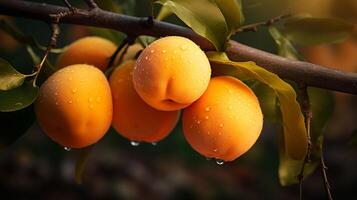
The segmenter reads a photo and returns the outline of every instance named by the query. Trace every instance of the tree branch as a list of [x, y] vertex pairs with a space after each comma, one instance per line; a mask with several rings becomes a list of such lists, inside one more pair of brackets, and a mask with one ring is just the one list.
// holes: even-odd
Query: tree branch
[[[306, 62], [296, 61], [283, 58], [230, 40], [230, 46], [226, 51], [231, 60], [236, 61], [253, 61], [264, 68], [277, 74], [281, 77], [303, 83], [309, 86], [313, 86], [353, 94], [357, 94], [357, 74], [342, 72]], [[147, 18], [141, 18], [123, 15], [110, 12], [99, 9], [84, 10], [78, 9], [75, 14], [61, 18], [61, 23], [65, 23], [92, 26], [112, 29], [123, 32], [127, 34], [135, 37], [139, 35], [148, 35], [156, 37], [161, 37], [171, 35], [177, 35], [189, 38], [198, 44], [204, 50], [214, 50], [214, 46], [206, 39], [198, 35], [188, 28], [164, 22], [157, 21], [148, 27]], [[50, 14], [53, 14], [68, 10], [68, 8], [57, 6], [24, 1], [20, 0], [0, 0], [0, 14], [22, 17], [51, 22]]]

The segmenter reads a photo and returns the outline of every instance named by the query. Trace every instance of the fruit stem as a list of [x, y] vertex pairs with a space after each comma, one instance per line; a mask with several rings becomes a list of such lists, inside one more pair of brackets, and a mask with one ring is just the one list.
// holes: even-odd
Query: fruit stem
[[[121, 55], [120, 53], [118, 61], [116, 64], [120, 64], [122, 61], [123, 57], [125, 54], [130, 44], [131, 46], [135, 41], [136, 37], [132, 36], [127, 36], [120, 44], [110, 58], [110, 59], [108, 63], [107, 69], [105, 73], [108, 77], [110, 75], [113, 69], [113, 65], [116, 58], [118, 54], [121, 52]], [[121, 51], [123, 48], [123, 51], [122, 52]]]
[[33, 81], [33, 87], [35, 87], [37, 86], [36, 83], [37, 80], [43, 65], [47, 58], [52, 48], [56, 47], [58, 35], [60, 34], [60, 29], [57, 23], [52, 23], [51, 26], [51, 32], [52, 30], [50, 41], [47, 47], [44, 55], [40, 63], [35, 67], [34, 72], [37, 72]]

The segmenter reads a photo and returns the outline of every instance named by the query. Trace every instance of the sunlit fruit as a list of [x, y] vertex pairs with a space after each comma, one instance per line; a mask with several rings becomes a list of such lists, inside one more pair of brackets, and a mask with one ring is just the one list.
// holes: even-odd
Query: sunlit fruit
[[161, 140], [167, 136], [177, 124], [179, 115], [179, 111], [160, 111], [153, 108], [146, 104], [135, 91], [132, 80], [132, 71], [136, 61], [130, 60], [115, 69], [109, 80], [113, 98], [113, 118], [112, 125], [119, 134], [132, 141], [141, 142], [156, 142]]
[[70, 148], [81, 148], [95, 143], [102, 138], [110, 126], [112, 118], [112, 98], [109, 84], [103, 73], [95, 67], [83, 64], [76, 64], [61, 69], [56, 72], [45, 81], [41, 87], [39, 96], [35, 104], [35, 110], [38, 122], [43, 131], [53, 140], [63, 146]]
[[185, 109], [183, 113], [183, 125], [184, 135], [189, 144], [199, 153], [208, 158], [213, 158], [225, 161], [230, 161], [234, 160], [249, 150], [257, 140], [261, 132], [263, 123], [263, 115], [257, 98], [250, 88], [239, 80], [228, 76], [212, 78], [206, 91], [201, 98]]
[[57, 62], [58, 68], [62, 68], [70, 65], [77, 64], [85, 64], [92, 65], [98, 68], [103, 71], [107, 68], [110, 58], [116, 49], [116, 45], [110, 41], [106, 39], [99, 37], [93, 36], [85, 37], [75, 41], [68, 46], [65, 50], [60, 56]]
[[188, 106], [200, 97], [204, 92], [208, 85], [211, 73], [211, 69], [208, 59], [202, 50], [193, 42], [187, 38], [175, 36], [171, 36], [158, 39], [143, 50], [139, 57], [136, 65], [133, 71], [133, 80], [135, 88], [141, 98], [151, 106], [159, 110], [169, 111], [181, 109]]

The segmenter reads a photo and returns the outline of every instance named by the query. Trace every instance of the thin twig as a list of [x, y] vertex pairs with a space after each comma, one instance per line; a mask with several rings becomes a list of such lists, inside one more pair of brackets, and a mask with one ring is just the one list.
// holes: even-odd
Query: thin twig
[[332, 194], [331, 192], [331, 188], [330, 184], [328, 180], [327, 173], [327, 169], [328, 169], [324, 161], [323, 150], [323, 149], [322, 147], [320, 153], [321, 155], [320, 160], [321, 168], [321, 172], [323, 177], [324, 183], [324, 185], [325, 191], [329, 200], [333, 200]]
[[86, 3], [90, 9], [95, 9], [99, 8], [97, 4], [96, 4], [94, 0], [85, 0]]
[[40, 63], [35, 67], [34, 71], [37, 72], [35, 77], [33, 81], [33, 86], [36, 87], [36, 82], [41, 71], [42, 67], [48, 56], [51, 50], [51, 49], [56, 47], [58, 35], [60, 34], [60, 29], [57, 23], [52, 23], [51, 26], [51, 31], [52, 31], [49, 43], [42, 59]]
[[270, 26], [284, 19], [291, 17], [291, 14], [286, 14], [278, 16], [277, 16], [266, 21], [262, 22], [255, 23], [244, 26], [241, 27], [234, 32], [234, 34], [241, 32], [256, 32], [258, 28], [258, 27], [263, 26]]
[[304, 171], [306, 164], [310, 162], [311, 146], [311, 134], [310, 136], [311, 125], [312, 113], [310, 101], [309, 96], [307, 90], [307, 86], [304, 84], [300, 84], [299, 87], [300, 92], [299, 94], [301, 99], [301, 103], [305, 121], [305, 126], [307, 135], [308, 145], [307, 153], [305, 156], [299, 175], [297, 177], [299, 181], [299, 194], [300, 200], [302, 200], [303, 192], [303, 185]]

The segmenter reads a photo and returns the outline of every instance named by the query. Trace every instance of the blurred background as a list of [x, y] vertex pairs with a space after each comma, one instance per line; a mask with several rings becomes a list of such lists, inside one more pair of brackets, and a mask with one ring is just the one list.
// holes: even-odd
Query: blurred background
[[[280, 131], [280, 126], [272, 120], [265, 120], [263, 133], [251, 150], [233, 162], [219, 165], [213, 160], [208, 160], [197, 153], [188, 145], [183, 136], [181, 124], [164, 140], [155, 145], [146, 143], [135, 146], [111, 129], [102, 140], [92, 148], [83, 172], [82, 185], [75, 182], [75, 164], [86, 150], [73, 150], [67, 151], [53, 142], [42, 132], [34, 121], [30, 107], [13, 115], [22, 116], [21, 124], [32, 125], [14, 144], [0, 151], [0, 196], [9, 199], [156, 199], [299, 199], [299, 189], [297, 185], [282, 187], [279, 183], [278, 175], [279, 159], [277, 144], [277, 135]], [[333, 105], [319, 108], [320, 109], [332, 109], [332, 114], [324, 130], [324, 151], [325, 161], [328, 167], [328, 176], [331, 183], [333, 195], [336, 199], [357, 199], [356, 189], [357, 183], [357, 96], [333, 92]], [[314, 16], [340, 18], [355, 24], [357, 20], [357, 0], [242, 0], [243, 10], [247, 24], [266, 20], [284, 13], [308, 13]], [[298, 49], [306, 59], [311, 62], [344, 71], [357, 72], [357, 30], [353, 35], [341, 43], [310, 46]], [[9, 61], [22, 72], [31, 71], [33, 63], [24, 46], [19, 43], [6, 33], [0, 30], [0, 57]], [[109, 38], [118, 43], [123, 35], [101, 29], [72, 25], [61, 25], [62, 32], [59, 38], [58, 47], [62, 47], [81, 37], [94, 34]], [[45, 46], [50, 34], [48, 26], [42, 22], [19, 18], [12, 18], [0, 15], [0, 18], [6, 20], [18, 28], [24, 33], [32, 36], [41, 44]], [[276, 46], [267, 29], [263, 27], [256, 32], [239, 33], [234, 39], [254, 47], [270, 52], [276, 53]], [[304, 199], [326, 199], [321, 176], [320, 167], [304, 183]], [[109, 7], [115, 11], [143, 17], [148, 15], [149, 3], [143, 0], [121, 0], [118, 7]], [[21, 131], [20, 122], [11, 122], [11, 117], [6, 116], [8, 123], [4, 123], [4, 114], [0, 112], [1, 124], [0, 134], [5, 143], [11, 136], [3, 136], [14, 130]], [[168, 21], [184, 25], [176, 17], [170, 16]], [[63, 5], [61, 1], [38, 0], [42, 2]], [[72, 1], [76, 6], [85, 7], [80, 1]], [[56, 54], [50, 56], [50, 60], [55, 62]]]

